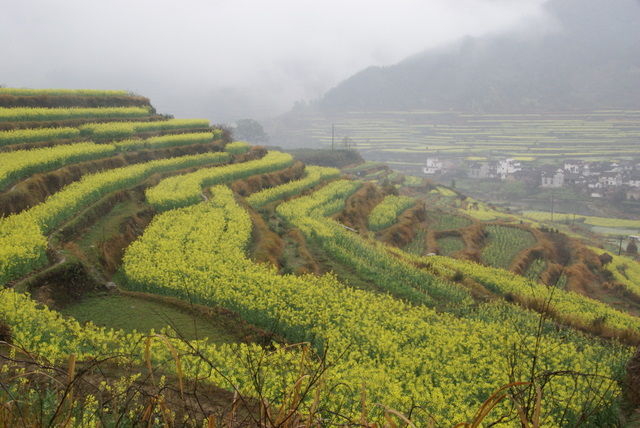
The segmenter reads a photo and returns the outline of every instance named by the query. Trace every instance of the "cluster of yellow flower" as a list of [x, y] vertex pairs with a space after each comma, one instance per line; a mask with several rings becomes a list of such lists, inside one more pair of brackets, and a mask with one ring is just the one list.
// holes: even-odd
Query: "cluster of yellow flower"
[[407, 196], [387, 195], [371, 212], [369, 216], [368, 223], [370, 229], [376, 231], [384, 229], [390, 226], [396, 222], [398, 215], [414, 205], [415, 205], [416, 201], [415, 199]]
[[156, 186], [146, 191], [147, 201], [156, 209], [160, 211], [191, 205], [200, 201], [202, 190], [206, 187], [248, 177], [252, 175], [276, 171], [292, 165], [294, 161], [292, 155], [270, 150], [263, 158], [251, 161], [212, 168], [202, 169], [192, 173], [171, 177], [163, 180]]
[[51, 196], [44, 202], [18, 214], [0, 219], [0, 285], [12, 279], [21, 276], [46, 263], [45, 251], [47, 246], [45, 235], [49, 233], [56, 227], [70, 218], [89, 203], [94, 202], [108, 193], [131, 186], [155, 173], [196, 166], [221, 163], [229, 160], [230, 156], [226, 153], [204, 153], [204, 154], [157, 160], [84, 176], [82, 179], [69, 185]]
[[42, 141], [52, 141], [62, 139], [70, 139], [80, 137], [80, 131], [78, 128], [68, 127], [62, 127], [60, 128], [40, 128], [18, 129], [4, 131], [0, 131], [0, 146], [4, 146], [14, 144], [39, 142]]
[[369, 241], [338, 224], [323, 218], [337, 212], [344, 207], [345, 199], [361, 185], [354, 181], [341, 180], [329, 184], [313, 194], [281, 204], [277, 209], [277, 213], [299, 229], [310, 239], [316, 239], [333, 257], [349, 266], [382, 289], [392, 293], [396, 296], [417, 303], [429, 305], [443, 304], [456, 306], [471, 303], [470, 295], [459, 286], [437, 279], [425, 269], [420, 269], [400, 258], [390, 255], [386, 245]]
[[606, 304], [571, 291], [567, 291], [536, 282], [502, 269], [484, 266], [468, 260], [458, 260], [445, 257], [434, 256], [422, 260], [430, 262], [434, 266], [446, 269], [452, 272], [459, 272], [477, 281], [493, 292], [503, 296], [508, 295], [519, 296], [542, 306], [548, 301], [550, 310], [560, 321], [573, 320], [582, 320], [584, 325], [588, 325], [598, 319], [604, 319], [604, 326], [621, 331], [628, 330], [638, 331], [640, 327], [640, 319], [625, 312], [619, 311]]
[[99, 145], [89, 142], [66, 145], [62, 145], [40, 149], [22, 150], [0, 153], [0, 189], [2, 189], [13, 181], [35, 174], [55, 169], [66, 165], [72, 163], [101, 158], [113, 155], [116, 148], [112, 145]]
[[146, 117], [151, 115], [150, 108], [146, 107], [109, 107], [87, 108], [74, 107], [68, 108], [34, 108], [28, 107], [8, 108], [0, 107], [0, 122], [42, 121], [48, 121], [72, 119], [109, 119]]
[[[640, 297], [640, 263], [630, 258], [623, 256], [618, 256], [607, 251], [606, 253], [612, 256], [612, 261], [603, 266], [603, 268], [610, 272], [616, 281], [624, 285], [628, 291], [636, 296]], [[604, 250], [597, 248], [590, 248], [597, 253], [602, 253]]]
[[[128, 138], [133, 136], [137, 133], [159, 131], [204, 128], [210, 128], [210, 121], [206, 119], [169, 119], [171, 120], [144, 122], [121, 122], [91, 123], [80, 126], [79, 128], [81, 135], [100, 140], [109, 139]], [[221, 130], [216, 130], [217, 135], [216, 138], [221, 134]]]
[[140, 149], [142, 148], [149, 149], [172, 147], [195, 144], [207, 143], [213, 141], [215, 137], [215, 132], [196, 132], [194, 133], [190, 133], [172, 134], [154, 137], [151, 137], [145, 140], [137, 139], [131, 139], [119, 141], [113, 143], [118, 150], [123, 152]]
[[260, 208], [272, 202], [283, 199], [287, 197], [295, 195], [305, 189], [315, 186], [324, 181], [340, 177], [340, 171], [335, 168], [331, 168], [315, 166], [305, 166], [306, 177], [299, 180], [295, 180], [284, 184], [257, 192], [247, 197], [247, 202], [255, 208]]
[[248, 152], [250, 149], [250, 144], [246, 142], [242, 141], [235, 141], [231, 143], [230, 143], [225, 146], [225, 151], [226, 151], [231, 154], [240, 154]]
[[[226, 307], [236, 311], [248, 321], [281, 334], [292, 342], [309, 341], [322, 353], [329, 351], [334, 356], [344, 352], [327, 373], [326, 384], [347, 386], [342, 394], [330, 393], [322, 395], [322, 402], [329, 410], [339, 408], [344, 412], [361, 411], [344, 403], [358, 403], [362, 381], [366, 383], [368, 401], [384, 403], [403, 412], [418, 404], [426, 413], [414, 416], [417, 424], [426, 423], [431, 414], [441, 425], [470, 419], [480, 404], [498, 387], [514, 380], [529, 380], [534, 360], [536, 373], [571, 371], [597, 374], [597, 381], [559, 376], [547, 379], [554, 385], [543, 397], [541, 423], [558, 426], [568, 422], [565, 417], [580, 415], [584, 403], [595, 394], [606, 397], [616, 393], [615, 381], [610, 380], [615, 366], [629, 355], [630, 349], [610, 344], [605, 345], [575, 336], [550, 332], [541, 340], [536, 337], [537, 315], [506, 304], [487, 304], [457, 316], [406, 303], [391, 296], [344, 287], [333, 275], [278, 275], [270, 266], [253, 264], [245, 255], [245, 247], [250, 238], [251, 224], [248, 214], [235, 202], [232, 192], [227, 187], [214, 187], [210, 202], [165, 212], [154, 219], [141, 238], [128, 248], [124, 261], [124, 271], [134, 289], [175, 296], [196, 303]], [[303, 229], [314, 229], [323, 217], [339, 210], [345, 199], [360, 184], [347, 181], [337, 181], [308, 196], [280, 205], [279, 213], [293, 219]], [[241, 358], [218, 360], [220, 370], [231, 378], [244, 394], [255, 393], [255, 379], [247, 378]], [[292, 372], [285, 370], [266, 374], [262, 393], [277, 402], [278, 381], [273, 380]], [[323, 238], [334, 235], [341, 226], [331, 227], [327, 219], [321, 233]], [[506, 403], [495, 412], [508, 411]], [[293, 363], [289, 370], [298, 370]]]

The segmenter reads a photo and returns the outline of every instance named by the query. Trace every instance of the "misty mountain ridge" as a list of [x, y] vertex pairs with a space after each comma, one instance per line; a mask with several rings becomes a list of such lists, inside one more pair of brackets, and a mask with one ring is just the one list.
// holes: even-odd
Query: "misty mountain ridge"
[[530, 28], [525, 25], [511, 32], [474, 38], [467, 37], [452, 45], [435, 50], [431, 49], [417, 54], [393, 66], [372, 66], [350, 77], [329, 91], [312, 106], [326, 112], [336, 112], [350, 110], [398, 110], [421, 109], [469, 111], [485, 113], [498, 112], [532, 112], [607, 109], [638, 109], [640, 100], [640, 0], [551, 0], [544, 5], [545, 20]]

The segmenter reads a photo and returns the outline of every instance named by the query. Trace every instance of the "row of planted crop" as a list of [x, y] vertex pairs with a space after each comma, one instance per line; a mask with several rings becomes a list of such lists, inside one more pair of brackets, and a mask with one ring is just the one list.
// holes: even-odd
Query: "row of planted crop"
[[145, 140], [141, 139], [132, 139], [113, 142], [113, 145], [118, 151], [127, 152], [142, 149], [152, 149], [172, 147], [196, 144], [201, 144], [210, 142], [221, 137], [221, 131], [217, 130], [216, 132], [200, 132], [173, 134], [151, 137]]
[[146, 195], [147, 200], [156, 210], [161, 211], [187, 206], [196, 203], [201, 200], [202, 190], [206, 187], [241, 179], [254, 175], [277, 171], [292, 165], [294, 161], [292, 155], [270, 150], [263, 158], [246, 162], [233, 164], [221, 167], [201, 169], [193, 173], [176, 176], [163, 180], [159, 185], [147, 190]]
[[0, 219], [0, 285], [24, 275], [45, 264], [47, 243], [45, 236], [84, 207], [111, 192], [131, 186], [156, 173], [210, 164], [217, 164], [229, 161], [231, 156], [227, 153], [206, 153], [197, 155], [157, 160], [84, 176], [80, 180], [69, 185], [51, 196], [44, 202], [18, 214]]
[[482, 260], [492, 266], [505, 269], [509, 268], [515, 256], [521, 251], [535, 244], [537, 241], [534, 235], [528, 230], [521, 228], [493, 224], [485, 226], [485, 231], [489, 240], [488, 244], [482, 249]]
[[593, 226], [616, 228], [640, 228], [640, 220], [623, 219], [591, 216], [587, 216], [562, 213], [554, 213], [538, 211], [523, 211], [522, 215], [540, 222], [547, 221], [551, 221], [567, 223], [582, 223]]
[[615, 280], [626, 288], [628, 292], [640, 297], [640, 263], [630, 258], [623, 256], [619, 256], [602, 250], [597, 248], [591, 248], [592, 251], [609, 254], [612, 258], [611, 262], [604, 264], [603, 268], [610, 272]]
[[413, 258], [428, 263], [437, 268], [441, 268], [453, 272], [459, 272], [477, 281], [492, 292], [504, 296], [511, 295], [537, 301], [540, 307], [544, 302], [548, 302], [551, 313], [561, 321], [580, 320], [585, 325], [592, 325], [600, 320], [604, 320], [604, 325], [619, 331], [629, 330], [637, 332], [640, 327], [640, 319], [625, 312], [619, 311], [606, 304], [577, 293], [545, 285], [501, 269], [483, 266], [471, 261], [435, 256], [424, 258]]
[[13, 122], [50, 121], [74, 119], [105, 119], [138, 118], [147, 117], [151, 115], [151, 111], [150, 107], [109, 107], [87, 108], [76, 107], [68, 108], [34, 108], [28, 107], [8, 108], [0, 107], [0, 122]]
[[471, 303], [470, 295], [459, 286], [436, 278], [428, 272], [389, 254], [385, 245], [368, 241], [359, 235], [330, 220], [324, 218], [340, 211], [344, 206], [346, 198], [358, 188], [359, 183], [345, 180], [341, 180], [332, 183], [308, 196], [290, 201], [277, 207], [276, 212], [297, 228], [307, 237], [315, 240], [336, 259], [348, 266], [383, 290], [415, 303], [430, 305], [465, 305]]
[[[107, 421], [113, 421], [113, 425], [138, 426], [149, 397], [140, 389], [140, 379], [148, 376], [149, 362], [156, 376], [174, 373], [171, 377], [182, 376], [184, 381], [199, 379], [212, 385], [230, 388], [237, 384], [247, 385], [253, 373], [262, 379], [261, 392], [272, 399], [272, 404], [279, 404], [276, 400], [297, 381], [296, 376], [312, 374], [314, 369], [321, 367], [319, 360], [308, 358], [309, 366], [302, 372], [290, 370], [308, 354], [301, 347], [273, 345], [275, 349], [268, 352], [253, 344], [214, 346], [205, 340], [186, 342], [178, 339], [179, 333], [168, 327], [158, 332], [127, 332], [99, 327], [89, 323], [80, 323], [32, 300], [27, 294], [18, 293], [8, 288], [0, 289], [0, 320], [11, 328], [12, 342], [20, 361], [4, 358], [0, 360], [0, 371], [3, 375], [3, 393], [0, 403], [19, 409], [39, 409], [39, 420], [60, 421], [69, 426], [101, 426]], [[38, 408], [39, 404], [55, 403], [55, 384], [43, 381], [41, 387], [51, 386], [45, 393], [52, 394], [44, 398], [37, 385], [39, 380], [49, 381], [51, 375], [48, 368], [67, 365], [72, 354], [78, 362], [92, 361], [91, 367], [100, 370], [117, 363], [119, 375], [110, 374], [96, 382], [96, 372], [75, 371], [74, 379], [77, 385], [85, 381], [93, 382], [91, 390], [69, 395], [63, 399], [68, 411], [58, 409], [54, 406]], [[42, 364], [41, 369], [30, 374], [31, 382], [25, 382], [23, 358], [33, 359], [34, 364]], [[253, 370], [245, 363], [259, 357], [268, 369]], [[183, 423], [189, 427], [202, 424], [202, 417], [191, 415]], [[116, 412], [113, 408], [113, 402], [118, 402], [124, 411]], [[122, 391], [127, 391], [127, 403], [119, 401], [122, 397]], [[257, 396], [257, 391], [248, 391], [247, 396]], [[177, 383], [166, 383], [171, 388], [181, 386]], [[180, 360], [174, 360], [173, 349]], [[132, 316], [136, 316], [136, 310], [132, 307]], [[176, 362], [180, 362], [181, 372], [177, 367]], [[145, 404], [133, 405], [138, 400]], [[179, 410], [169, 405], [169, 410]], [[19, 354], [23, 349], [27, 355]], [[8, 421], [6, 413], [3, 420]]]
[[[122, 122], [90, 123], [77, 128], [72, 127], [19, 129], [4, 131], [0, 131], [0, 147], [9, 145], [70, 139], [85, 137], [101, 140], [110, 138], [115, 139], [123, 139], [133, 137], [137, 133], [147, 132], [205, 128], [209, 128], [209, 121], [205, 119], [172, 119], [164, 121], [140, 122]], [[221, 130], [214, 130], [215, 133], [220, 134]]]
[[97, 140], [114, 139], [123, 139], [132, 137], [137, 133], [160, 131], [166, 131], [180, 129], [209, 128], [210, 124], [209, 120], [205, 119], [172, 119], [164, 121], [136, 122], [120, 122], [92, 123], [79, 126], [80, 134]]
[[10, 183], [36, 173], [46, 172], [69, 164], [112, 156], [118, 152], [124, 152], [143, 148], [153, 149], [211, 142], [217, 136], [212, 132], [204, 132], [200, 133], [189, 133], [152, 137], [146, 140], [128, 140], [117, 142], [113, 144], [96, 144], [92, 142], [86, 142], [27, 150], [18, 150], [4, 153], [0, 153], [0, 190], [4, 189]]
[[368, 221], [369, 229], [374, 231], [378, 231], [387, 228], [396, 222], [399, 215], [406, 210], [416, 204], [416, 200], [410, 197], [394, 195], [387, 195], [382, 202], [376, 205], [369, 215]]
[[313, 166], [306, 166], [305, 169], [306, 176], [302, 179], [298, 180], [293, 180], [285, 184], [270, 188], [254, 193], [247, 198], [247, 202], [252, 206], [257, 209], [261, 208], [270, 203], [284, 199], [297, 194], [303, 190], [317, 185], [324, 181], [339, 178], [340, 172], [337, 168], [332, 168]]
[[[442, 425], [470, 419], [477, 408], [494, 390], [510, 381], [509, 372], [518, 380], [526, 379], [535, 360], [535, 372], [572, 370], [598, 375], [599, 382], [553, 376], [543, 396], [541, 423], [556, 426], [575, 423], [583, 403], [597, 393], [607, 399], [618, 391], [614, 381], [606, 380], [631, 350], [612, 344], [594, 343], [576, 336], [562, 336], [552, 331], [541, 341], [536, 340], [537, 317], [533, 314], [504, 304], [481, 305], [466, 316], [458, 317], [419, 306], [410, 305], [389, 296], [345, 287], [333, 275], [277, 276], [275, 269], [247, 260], [245, 249], [251, 235], [251, 222], [248, 214], [238, 206], [230, 189], [220, 186], [213, 189], [211, 201], [184, 208], [168, 211], [155, 217], [141, 238], [129, 247], [124, 258], [124, 271], [130, 286], [137, 290], [174, 296], [191, 302], [233, 309], [250, 322], [281, 334], [291, 341], [309, 340], [322, 352], [328, 351], [329, 358], [337, 356], [323, 381], [328, 387], [320, 402], [331, 412], [339, 406], [360, 399], [363, 381], [367, 389], [367, 399], [405, 412], [417, 405], [426, 411], [414, 415], [416, 426], [427, 424], [431, 414]], [[242, 393], [255, 392], [255, 379], [238, 376], [239, 357], [219, 369], [233, 378]], [[333, 211], [326, 204], [311, 202], [289, 207], [304, 218], [306, 206], [319, 209], [313, 216]], [[297, 366], [292, 365], [277, 374], [289, 378]], [[341, 408], [351, 416], [362, 408]], [[532, 349], [538, 343], [535, 356], [520, 349]], [[506, 411], [506, 404], [495, 412]]]

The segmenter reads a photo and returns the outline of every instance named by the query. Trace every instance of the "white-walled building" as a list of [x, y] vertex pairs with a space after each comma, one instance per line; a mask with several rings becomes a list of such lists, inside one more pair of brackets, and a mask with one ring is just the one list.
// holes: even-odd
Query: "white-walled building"
[[426, 166], [424, 167], [423, 168], [423, 173], [428, 174], [440, 174], [443, 172], [444, 168], [444, 162], [440, 160], [437, 158], [427, 158]]
[[497, 176], [504, 180], [508, 174], [512, 174], [516, 172], [522, 170], [521, 163], [516, 161], [513, 159], [506, 159], [498, 161], [496, 172]]
[[559, 168], [554, 170], [543, 171], [541, 177], [541, 187], [546, 188], [558, 188], [564, 186], [564, 169]]

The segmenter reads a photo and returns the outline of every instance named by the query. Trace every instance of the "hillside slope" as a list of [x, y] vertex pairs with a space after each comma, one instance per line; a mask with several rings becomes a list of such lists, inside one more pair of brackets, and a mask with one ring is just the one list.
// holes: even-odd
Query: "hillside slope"
[[[9, 426], [104, 425], [205, 425], [290, 427], [356, 424], [379, 427], [409, 419], [417, 426], [502, 422], [511, 427], [539, 422], [548, 426], [621, 424], [634, 413], [635, 371], [624, 377], [624, 369], [640, 339], [638, 263], [631, 257], [619, 257], [535, 220], [498, 211], [448, 188], [399, 174], [380, 164], [356, 164], [345, 170], [302, 164], [289, 154], [232, 141], [223, 130], [207, 127], [195, 141], [188, 137], [202, 122], [177, 122], [153, 115], [96, 122], [97, 111], [44, 110], [39, 121], [6, 121], [24, 135], [39, 135], [42, 140], [17, 141], [0, 132], [0, 160], [20, 153], [29, 167], [7, 180], [0, 197], [12, 201], [11, 215], [0, 218], [0, 360], [5, 394], [0, 395], [0, 424]], [[60, 170], [47, 146], [83, 149], [87, 144], [110, 148], [101, 159], [68, 159]], [[75, 130], [69, 138], [44, 138], [32, 130], [52, 128], [53, 116]], [[347, 161], [350, 156], [305, 152], [316, 163]], [[508, 392], [511, 397], [493, 408], [496, 391]], [[18, 106], [2, 110], [6, 117], [22, 117]], [[97, 142], [83, 141], [92, 135], [112, 135]], [[65, 114], [80, 116], [77, 125], [66, 121]], [[43, 190], [32, 198], [29, 183]], [[5, 169], [19, 162], [0, 162]]]
[[347, 79], [328, 92], [315, 106], [325, 112], [356, 110], [408, 110], [412, 109], [455, 110], [479, 112], [534, 112], [600, 109], [635, 109], [640, 99], [640, 58], [637, 48], [640, 44], [640, 6], [636, 0], [618, 0], [613, 2], [566, 0], [550, 0], [543, 6], [547, 17], [543, 22], [528, 23], [507, 33], [476, 38], [468, 37], [453, 45], [423, 52], [392, 66], [368, 68]]

